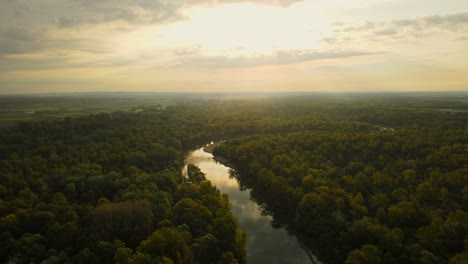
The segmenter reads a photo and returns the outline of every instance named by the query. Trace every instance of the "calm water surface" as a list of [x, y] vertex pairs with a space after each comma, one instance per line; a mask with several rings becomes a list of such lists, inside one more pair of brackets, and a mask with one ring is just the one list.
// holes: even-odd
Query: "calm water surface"
[[229, 177], [229, 168], [214, 160], [212, 154], [205, 152], [202, 148], [189, 153], [185, 164], [195, 164], [206, 174], [206, 178], [222, 192], [228, 194], [231, 204], [233, 214], [237, 218], [239, 227], [247, 232], [247, 257], [248, 263], [291, 263], [295, 264], [312, 263], [305, 252], [299, 245], [295, 237], [291, 236], [283, 229], [274, 229], [271, 225], [271, 216], [263, 216], [257, 204], [250, 200], [250, 190], [241, 191], [236, 180]]

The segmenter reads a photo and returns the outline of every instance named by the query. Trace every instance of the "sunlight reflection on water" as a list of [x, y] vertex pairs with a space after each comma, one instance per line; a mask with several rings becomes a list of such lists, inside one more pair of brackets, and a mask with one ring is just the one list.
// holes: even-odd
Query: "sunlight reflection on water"
[[239, 227], [247, 232], [247, 257], [248, 263], [302, 263], [311, 263], [308, 257], [303, 249], [301, 249], [295, 237], [289, 235], [285, 229], [274, 229], [271, 225], [272, 216], [266, 216], [262, 215], [258, 205], [254, 202], [250, 200], [250, 190], [240, 191], [237, 180], [229, 177], [229, 172], [230, 168], [214, 160], [212, 154], [206, 152], [201, 148], [190, 153], [186, 159], [186, 164], [195, 164], [206, 174], [206, 178], [222, 192], [228, 194], [231, 204], [232, 211], [238, 221]]

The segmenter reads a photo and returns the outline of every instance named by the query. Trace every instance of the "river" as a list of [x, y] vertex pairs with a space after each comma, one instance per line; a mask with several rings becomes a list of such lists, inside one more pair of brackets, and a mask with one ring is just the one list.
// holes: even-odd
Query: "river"
[[[223, 193], [228, 194], [231, 204], [232, 212], [237, 219], [239, 227], [247, 232], [247, 263], [276, 263], [280, 264], [287, 263], [296, 264], [313, 263], [294, 237], [288, 234], [286, 230], [282, 229], [274, 229], [271, 224], [271, 217], [262, 215], [261, 211], [256, 203], [250, 200], [250, 190], [240, 190], [237, 180], [229, 177], [229, 172], [230, 168], [214, 160], [212, 155], [201, 148], [189, 153], [186, 159], [186, 164], [195, 164], [206, 174], [206, 178]], [[184, 171], [187, 171], [185, 166]]]

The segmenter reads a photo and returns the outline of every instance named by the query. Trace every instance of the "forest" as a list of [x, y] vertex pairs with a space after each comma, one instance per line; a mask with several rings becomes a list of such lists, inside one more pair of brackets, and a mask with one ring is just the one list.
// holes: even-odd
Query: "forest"
[[75, 116], [32, 120], [0, 129], [0, 262], [7, 263], [246, 263], [246, 233], [239, 229], [230, 209], [229, 197], [219, 192], [196, 166], [188, 166], [188, 178], [182, 175], [185, 154], [189, 151], [210, 141], [223, 141], [214, 150], [215, 156], [227, 159], [235, 166], [232, 173], [243, 187], [251, 189], [252, 198], [273, 218], [272, 226], [285, 228], [326, 263], [465, 263], [468, 258], [468, 107], [466, 95], [298, 95], [292, 94], [248, 97], [202, 96], [162, 104], [158, 101], [126, 104], [120, 108], [113, 100], [112, 111], [98, 111]]
[[245, 234], [237, 228], [236, 219], [231, 215], [229, 200], [207, 181], [197, 167], [189, 167], [187, 180], [181, 176], [184, 153], [206, 139], [196, 132], [199, 121], [192, 122], [188, 116], [183, 120], [177, 120], [177, 110], [164, 112], [159, 105], [138, 113], [128, 112], [103, 113], [79, 118], [66, 118], [62, 120], [22, 123], [15, 129], [3, 130], [0, 136], [0, 244], [0, 262], [7, 263], [245, 263]]
[[427, 113], [426, 118], [415, 118], [415, 112], [408, 112], [405, 117], [396, 114], [400, 109], [395, 109], [391, 112], [382, 112], [383, 117], [374, 112], [370, 120], [367, 113], [358, 115], [360, 120], [368, 119], [369, 124], [378, 119], [378, 126], [351, 126], [335, 127], [329, 130], [318, 127], [298, 132], [260, 135], [231, 139], [215, 148], [214, 155], [229, 160], [235, 167], [231, 174], [246, 188], [252, 189], [251, 196], [261, 206], [264, 213], [273, 216], [273, 225], [285, 228], [295, 235], [326, 263], [468, 263], [468, 125], [466, 113], [452, 116]]

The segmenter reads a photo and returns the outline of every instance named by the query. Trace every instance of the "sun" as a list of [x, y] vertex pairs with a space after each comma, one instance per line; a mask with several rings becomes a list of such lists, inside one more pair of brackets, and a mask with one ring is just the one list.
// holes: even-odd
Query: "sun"
[[148, 25], [125, 34], [117, 34], [113, 42], [112, 48], [119, 57], [133, 58], [144, 58], [145, 63], [154, 63], [154, 61], [147, 61], [148, 57], [157, 58], [157, 62], [168, 66], [164, 61], [174, 61], [173, 54], [186, 56], [193, 54], [201, 56], [230, 58], [264, 56], [273, 55], [279, 52], [295, 50], [319, 50], [323, 44], [322, 39], [332, 31], [332, 21], [323, 11], [307, 2], [302, 2], [289, 6], [262, 5], [244, 2], [214, 5], [205, 5], [187, 8], [182, 10], [182, 15], [185, 19], [162, 25]]
[[269, 54], [279, 50], [304, 49], [309, 49], [319, 46], [320, 32], [328, 24], [323, 17], [316, 17], [299, 8], [288, 8], [275, 6], [259, 5], [247, 3], [228, 4], [214, 8], [206, 7], [201, 7], [185, 10], [184, 14], [187, 20], [168, 26], [161, 34], [165, 41], [174, 45], [192, 45], [202, 47], [204, 52], [213, 55], [233, 56]]

